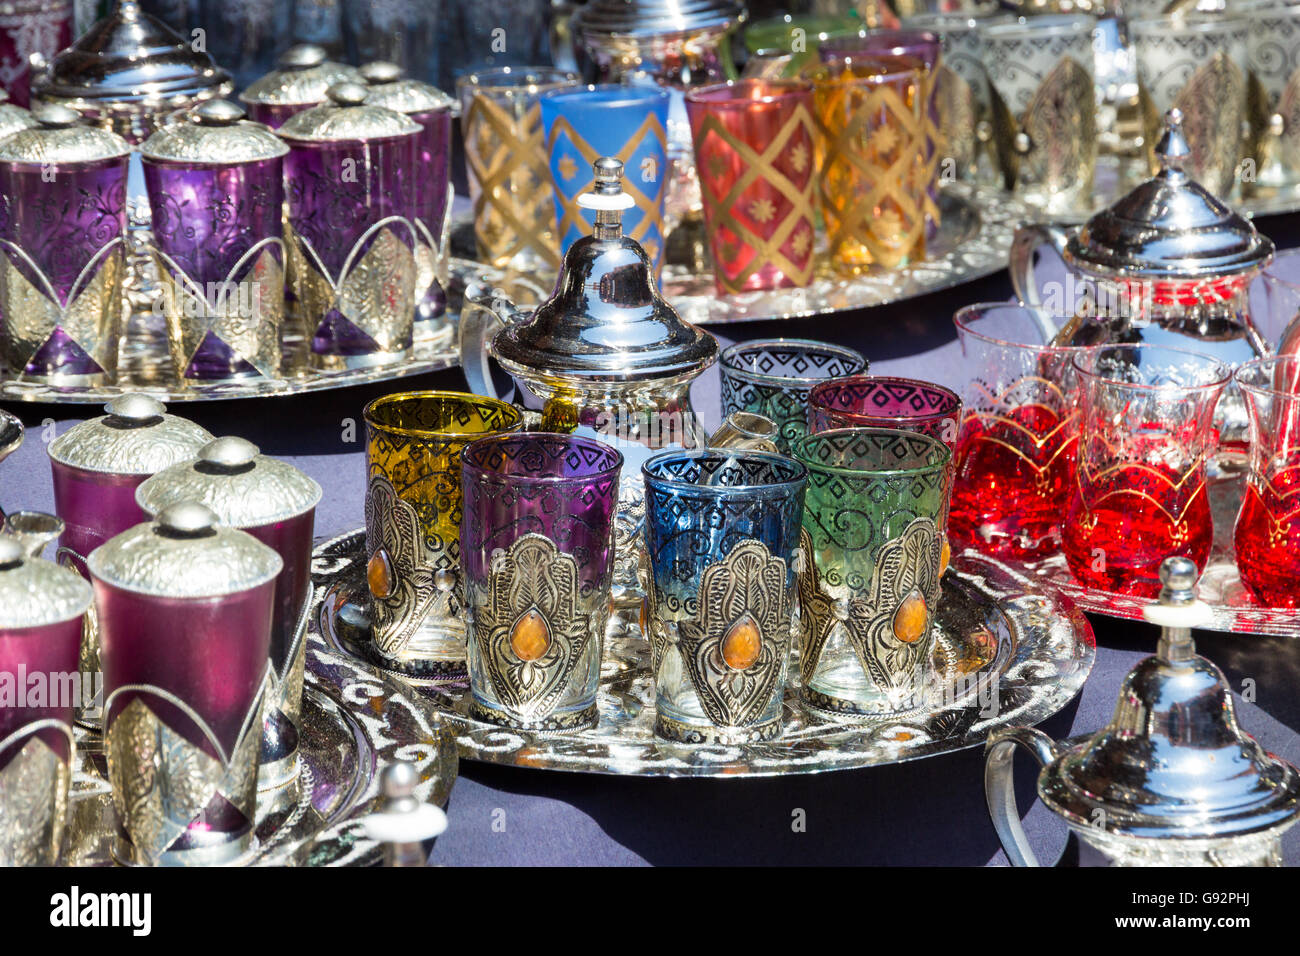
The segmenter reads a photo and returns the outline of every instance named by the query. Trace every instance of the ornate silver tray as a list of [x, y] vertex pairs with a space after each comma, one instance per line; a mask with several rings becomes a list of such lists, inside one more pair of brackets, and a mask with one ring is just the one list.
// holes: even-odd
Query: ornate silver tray
[[[665, 266], [662, 292], [685, 320], [703, 324], [796, 318], [883, 305], [938, 291], [995, 273], [1005, 267], [1015, 226], [1036, 216], [1027, 205], [1000, 190], [963, 183], [949, 183], [940, 194], [941, 224], [939, 234], [929, 245], [927, 259], [902, 269], [849, 279], [834, 275], [823, 255], [814, 282], [806, 288], [719, 296], [711, 272], [693, 273], [680, 266]], [[506, 289], [521, 307], [531, 307], [551, 294], [555, 276], [519, 276], [462, 257], [452, 261], [453, 272], [459, 273], [462, 282], [475, 280]], [[453, 232], [453, 250], [468, 253], [473, 244], [472, 225], [461, 221]]]
[[[1211, 619], [1205, 629], [1234, 633], [1300, 637], [1300, 610], [1263, 607], [1256, 602], [1241, 582], [1236, 565], [1233, 544], [1233, 530], [1244, 492], [1244, 475], [1210, 482], [1209, 489], [1211, 509], [1214, 522], [1214, 537], [1210, 558], [1198, 586], [1199, 597], [1211, 608]], [[1157, 602], [1151, 599], [1132, 597], [1083, 587], [1073, 577], [1060, 553], [1034, 561], [1020, 561], [980, 556], [986, 563], [996, 566], [1026, 587], [1050, 587], [1066, 595], [1082, 610], [1107, 616], [1142, 621], [1144, 609]], [[968, 550], [962, 559], [978, 554]]]
[[[236, 865], [353, 866], [381, 863], [384, 847], [366, 836], [361, 820], [377, 803], [380, 773], [398, 759], [413, 764], [421, 781], [415, 792], [420, 799], [445, 806], [457, 773], [456, 745], [450, 728], [435, 706], [408, 686], [353, 656], [331, 652], [316, 639], [308, 644], [299, 754], [302, 768], [298, 780], [271, 795], [259, 794], [256, 846]], [[113, 865], [112, 845], [117, 826], [102, 753], [95, 752], [96, 736], [77, 729], [78, 764], [73, 777], [62, 863], [74, 866]]]
[[[1087, 619], [1059, 594], [1027, 584], [975, 554], [945, 576], [935, 657], [942, 677], [934, 686], [931, 706], [893, 719], [852, 727], [806, 721], [791, 688], [787, 692], [784, 736], [773, 742], [734, 746], [676, 744], [653, 734], [654, 694], [646, 642], [635, 623], [617, 617], [607, 636], [597, 727], [577, 733], [535, 734], [516, 732], [474, 721], [463, 712], [468, 690], [463, 684], [427, 686], [421, 689], [450, 718], [462, 758], [537, 769], [645, 776], [737, 777], [813, 773], [899, 762], [979, 745], [997, 727], [1037, 724], [1062, 708], [1076, 695], [1094, 664], [1095, 642]], [[369, 633], [365, 594], [364, 532], [356, 531], [318, 545], [315, 553], [317, 612], [311, 616], [311, 636], [342, 654], [364, 655]]]
[[133, 227], [129, 233], [131, 252], [128, 259], [126, 304], [129, 314], [119, 353], [118, 383], [92, 387], [58, 387], [47, 384], [17, 380], [0, 365], [0, 399], [45, 403], [102, 404], [125, 392], [145, 392], [165, 402], [213, 401], [286, 396], [403, 378], [459, 365], [459, 353], [453, 330], [465, 287], [453, 278], [448, 291], [448, 312], [445, 321], [431, 334], [415, 342], [412, 357], [395, 365], [334, 371], [319, 371], [308, 367], [308, 344], [304, 335], [286, 330], [282, 346], [284, 376], [275, 380], [258, 376], [217, 384], [189, 384], [178, 377], [169, 349], [164, 316], [153, 309], [157, 292], [155, 266], [147, 254], [148, 230]]

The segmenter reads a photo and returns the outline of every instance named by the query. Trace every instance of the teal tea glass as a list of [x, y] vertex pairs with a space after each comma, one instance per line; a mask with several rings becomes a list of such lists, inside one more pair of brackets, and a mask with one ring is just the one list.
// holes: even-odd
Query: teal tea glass
[[651, 648], [656, 684], [656, 734], [677, 742], [729, 744], [776, 738], [781, 732], [795, 590], [795, 557], [799, 542], [807, 468], [793, 459], [768, 452], [711, 449], [695, 452], [671, 452], [653, 457], [642, 468], [646, 486], [646, 528], [651, 582], [646, 603], [645, 625]]
[[463, 515], [460, 552], [469, 615], [467, 651], [472, 717], [516, 728], [543, 731], [570, 730], [594, 724], [605, 628], [610, 608], [613, 558], [612, 533], [623, 455], [604, 442], [567, 435], [532, 432], [485, 437], [467, 445], [462, 454]]
[[952, 453], [941, 441], [915, 433], [877, 428], [845, 428], [808, 435], [793, 444], [793, 453], [809, 471], [801, 544], [807, 560], [799, 581], [801, 612], [800, 695], [805, 706], [832, 719], [849, 720], [907, 712], [924, 705], [932, 680], [932, 626], [947, 554], [941, 530], [952, 483]]
[[623, 190], [636, 203], [622, 214], [624, 234], [637, 241], [651, 259], [657, 276], [661, 270], [664, 241], [664, 204], [670, 176], [667, 135], [670, 94], [659, 86], [606, 84], [550, 91], [539, 97], [562, 256], [577, 239], [593, 235], [596, 211], [578, 206], [578, 197], [594, 188], [594, 162], [601, 157], [614, 157], [624, 164]]
[[722, 413], [724, 418], [734, 412], [746, 412], [761, 415], [774, 421], [779, 429], [775, 442], [782, 453], [788, 452], [793, 442], [807, 433], [808, 400], [812, 388], [825, 380], [866, 373], [868, 361], [855, 350], [819, 341], [799, 339], [771, 339], [738, 343], [725, 349], [720, 355]]

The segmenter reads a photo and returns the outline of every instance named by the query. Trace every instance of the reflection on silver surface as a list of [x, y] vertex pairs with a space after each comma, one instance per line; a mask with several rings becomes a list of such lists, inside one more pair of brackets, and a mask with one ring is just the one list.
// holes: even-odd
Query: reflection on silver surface
[[[822, 250], [815, 279], [809, 287], [719, 296], [711, 272], [693, 273], [679, 265], [665, 265], [662, 292], [684, 320], [698, 325], [799, 317], [878, 306], [934, 292], [995, 273], [1005, 267], [1014, 229], [1022, 221], [1034, 218], [1033, 212], [1017, 198], [999, 190], [962, 183], [949, 183], [939, 197], [942, 221], [938, 236], [929, 245], [926, 259], [899, 270], [849, 278], [834, 275]], [[465, 260], [453, 260], [453, 272], [470, 269], [469, 280], [480, 278], [488, 284], [506, 289], [520, 306], [528, 308], [550, 295], [551, 287], [539, 288], [535, 277], [516, 276]], [[465, 246], [459, 227], [452, 241], [458, 250]]]
[[[385, 768], [399, 760], [414, 765], [419, 781], [414, 794], [419, 800], [445, 806], [457, 773], [457, 761], [452, 733], [433, 705], [403, 683], [354, 658], [328, 651], [314, 634], [308, 648], [299, 742], [300, 776], [281, 790], [259, 793], [255, 846], [237, 864], [248, 865], [372, 865], [382, 861], [384, 846], [366, 836], [363, 818], [381, 802], [380, 777]], [[77, 729], [77, 767], [73, 781], [63, 859], [65, 865], [108, 865], [112, 860], [113, 839], [117, 825], [103, 765], [100, 736]], [[327, 561], [313, 571], [329, 575], [334, 567]]]
[[[654, 737], [654, 694], [648, 646], [635, 623], [619, 617], [611, 623], [602, 671], [598, 726], [578, 733], [529, 734], [473, 721], [463, 714], [468, 695], [463, 684], [423, 688], [455, 725], [461, 757], [492, 763], [564, 771], [645, 776], [758, 776], [815, 773], [898, 762], [978, 745], [997, 728], [1038, 723], [1059, 710], [1075, 696], [1093, 665], [1096, 644], [1086, 619], [1066, 601], [1015, 579], [976, 555], [945, 577], [935, 654], [939, 677], [927, 706], [913, 713], [855, 726], [810, 723], [798, 708], [795, 685], [787, 687], [784, 735], [776, 741], [731, 746], [676, 744]], [[323, 641], [336, 653], [362, 653], [370, 631], [364, 597], [365, 577], [363, 533], [358, 530], [318, 545], [315, 559], [318, 612], [312, 616], [312, 641]]]
[[[1210, 504], [1214, 523], [1214, 540], [1207, 566], [1198, 584], [1199, 597], [1210, 607], [1210, 618], [1202, 625], [1205, 629], [1237, 633], [1300, 637], [1300, 610], [1262, 607], [1245, 589], [1237, 570], [1233, 545], [1233, 529], [1244, 493], [1244, 475], [1209, 483]], [[1156, 602], [1152, 599], [1121, 595], [1082, 587], [1071, 575], [1063, 555], [1058, 554], [1032, 561], [982, 558], [990, 564], [996, 565], [1029, 587], [1045, 586], [1058, 589], [1084, 611], [1131, 620], [1143, 620], [1145, 609]], [[968, 550], [964, 558], [976, 553]]]

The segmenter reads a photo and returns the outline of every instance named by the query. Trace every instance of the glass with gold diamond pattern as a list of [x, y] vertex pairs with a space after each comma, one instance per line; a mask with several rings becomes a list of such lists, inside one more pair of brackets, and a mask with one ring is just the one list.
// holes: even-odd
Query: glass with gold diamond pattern
[[1097, 129], [1093, 32], [1096, 20], [1087, 15], [1037, 15], [1018, 20], [1000, 19], [980, 26], [989, 85], [996, 155], [1005, 187], [1050, 213], [1090, 212], [1097, 153]]
[[594, 233], [596, 211], [581, 209], [576, 199], [594, 186], [594, 162], [601, 157], [616, 157], [624, 166], [623, 190], [635, 203], [622, 214], [623, 232], [642, 246], [653, 262], [656, 275], [662, 270], [664, 238], [664, 203], [670, 176], [667, 140], [670, 94], [659, 86], [606, 84], [548, 91], [540, 97], [542, 122], [545, 133], [562, 256], [576, 240]]
[[572, 730], [593, 725], [597, 719], [596, 699], [611, 598], [613, 567], [613, 525], [623, 454], [602, 441], [565, 434], [530, 432], [481, 438], [466, 447], [462, 456], [464, 511], [460, 540], [468, 622], [467, 650], [472, 717], [512, 728], [542, 731]]
[[1247, 106], [1247, 80], [1250, 25], [1248, 18], [1217, 12], [1154, 17], [1137, 20], [1129, 28], [1136, 58], [1149, 165], [1153, 174], [1159, 167], [1154, 150], [1166, 111], [1176, 108], [1183, 112], [1182, 129], [1192, 153], [1183, 165], [1191, 177], [1225, 201], [1240, 193], [1237, 165], [1245, 146], [1241, 133]]
[[651, 579], [643, 622], [651, 647], [656, 693], [656, 734], [675, 742], [730, 744], [775, 739], [781, 732], [796, 580], [795, 571], [808, 469], [790, 457], [766, 452], [711, 449], [702, 451], [664, 453], [645, 462], [647, 554]]
[[801, 81], [746, 79], [689, 90], [684, 97], [691, 126], [716, 285], [720, 293], [727, 294], [809, 285], [814, 275], [816, 194], [815, 137], [811, 85]]
[[942, 523], [948, 508], [952, 479], [952, 454], [940, 440], [911, 432], [874, 428], [843, 428], [811, 434], [794, 443], [792, 453], [809, 472], [802, 531], [803, 566], [799, 577], [800, 625], [800, 695], [804, 706], [820, 717], [848, 722], [903, 713], [925, 705], [933, 683], [933, 625], [944, 564]]
[[831, 260], [837, 272], [856, 276], [874, 267], [896, 269], [924, 258], [926, 246], [928, 72], [913, 58], [880, 55], [835, 59], [812, 73], [815, 109], [824, 141], [819, 179], [821, 204], [829, 238]]
[[462, 516], [461, 451], [470, 441], [492, 434], [518, 431], [522, 424], [522, 413], [504, 401], [462, 393], [429, 391], [391, 394], [372, 401], [364, 409], [367, 437], [366, 548], [371, 620], [371, 655], [382, 665], [421, 681], [460, 680], [466, 676], [464, 606], [460, 569], [460, 525]]
[[474, 217], [474, 226], [480, 259], [495, 267], [550, 275], [557, 271], [561, 261], [547, 150], [539, 97], [549, 91], [578, 85], [577, 75], [547, 67], [504, 67], [467, 74], [457, 81], [457, 91], [462, 104], [461, 123]]

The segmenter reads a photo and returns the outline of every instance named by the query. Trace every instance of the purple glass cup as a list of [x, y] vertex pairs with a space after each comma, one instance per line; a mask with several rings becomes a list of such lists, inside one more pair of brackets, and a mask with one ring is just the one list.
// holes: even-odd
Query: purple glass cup
[[950, 450], [955, 451], [962, 413], [962, 402], [957, 394], [944, 386], [909, 378], [889, 376], [852, 376], [827, 381], [813, 387], [808, 398], [808, 430], [813, 433], [840, 428], [886, 428], [923, 434], [943, 442]]
[[623, 455], [601, 441], [550, 433], [519, 433], [480, 438], [462, 451], [463, 518], [461, 528], [461, 556], [469, 614], [468, 661], [473, 717], [492, 723], [531, 730], [565, 730], [594, 725], [604, 634], [611, 598], [614, 517]]
[[414, 226], [410, 219], [419, 125], [402, 114], [365, 104], [366, 88], [347, 82], [331, 88], [331, 101], [292, 117], [278, 132], [291, 144], [283, 165], [288, 194], [289, 252], [296, 303], [310, 330], [312, 359], [317, 367], [334, 370], [395, 363], [409, 356], [412, 346], [417, 273]]
[[35, 115], [40, 125], [13, 134], [0, 144], [0, 197], [6, 209], [0, 243], [4, 253], [5, 282], [0, 283], [0, 349], [9, 366], [27, 379], [70, 385], [103, 385], [115, 380], [122, 321], [122, 289], [129, 144], [109, 131], [79, 127], [80, 115], [66, 107], [40, 108]]
[[163, 303], [177, 369], [183, 378], [209, 382], [253, 376], [278, 377], [281, 363], [281, 329], [284, 321], [283, 160], [287, 147], [268, 128], [243, 121], [244, 110], [227, 100], [210, 100], [154, 133], [140, 148], [152, 217], [153, 250], [164, 285]]
[[882, 29], [868, 32], [865, 36], [834, 37], [821, 43], [818, 52], [823, 64], [847, 58], [879, 56], [901, 56], [918, 62], [924, 69], [926, 112], [926, 164], [927, 200], [925, 208], [927, 240], [934, 238], [939, 228], [938, 185], [940, 120], [937, 77], [942, 55], [942, 39], [929, 31], [910, 29]]
[[253, 845], [263, 704], [270, 681], [268, 664], [276, 578], [283, 567], [279, 555], [244, 532], [219, 526], [217, 516], [202, 505], [186, 503], [166, 508], [155, 522], [134, 527], [97, 549], [88, 559], [99, 617], [105, 689], [104, 720], [105, 747], [116, 809], [129, 844], [114, 849], [118, 856], [140, 863], [231, 863]]

